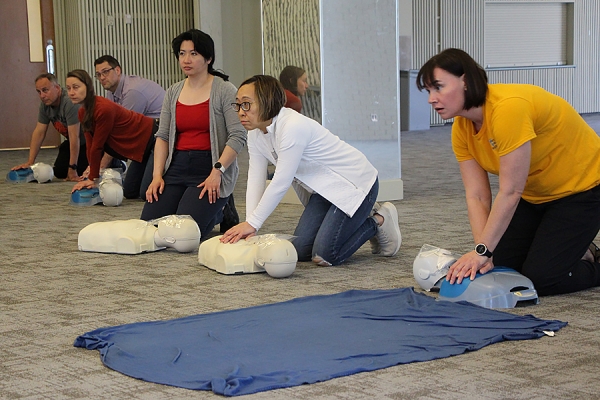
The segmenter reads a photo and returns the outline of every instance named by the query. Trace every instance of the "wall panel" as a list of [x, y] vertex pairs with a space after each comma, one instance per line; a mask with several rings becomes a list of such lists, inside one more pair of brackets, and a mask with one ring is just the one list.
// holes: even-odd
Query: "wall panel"
[[573, 103], [574, 107], [581, 113], [587, 113], [600, 112], [600, 1], [596, 0], [577, 0], [574, 5], [574, 44], [573, 51], [576, 68], [573, 90], [574, 90]]
[[[61, 2], [54, 2], [57, 28], [57, 63], [59, 78], [63, 80], [69, 70], [80, 68], [92, 74], [94, 70], [93, 61], [104, 54], [110, 54], [119, 60], [125, 74], [138, 75], [155, 81], [166, 88], [183, 77], [170, 46], [171, 40], [180, 33], [193, 27], [193, 7], [192, 0], [171, 0], [167, 2], [160, 0], [147, 0], [142, 2], [135, 0], [65, 0]], [[104, 89], [96, 82], [96, 91], [100, 94], [104, 94]]]
[[413, 38], [412, 42], [413, 46], [412, 69], [418, 69], [431, 57], [440, 51], [439, 35], [440, 33], [439, 18], [439, 0], [413, 0], [412, 6], [413, 18]]
[[440, 50], [448, 48], [460, 48], [467, 52], [479, 63], [483, 62], [484, 46], [484, 41], [482, 40], [484, 33], [484, 2], [480, 0], [445, 0], [440, 2]]

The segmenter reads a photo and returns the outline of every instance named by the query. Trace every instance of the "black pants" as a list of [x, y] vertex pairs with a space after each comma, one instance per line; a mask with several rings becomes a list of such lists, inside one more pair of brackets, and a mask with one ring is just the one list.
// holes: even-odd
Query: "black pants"
[[196, 186], [201, 183], [209, 176], [213, 168], [211, 151], [175, 151], [168, 169], [163, 177], [165, 184], [163, 193], [159, 195], [158, 200], [151, 203], [146, 202], [140, 218], [147, 221], [169, 215], [191, 215], [198, 225], [201, 233], [201, 238], [205, 239], [215, 226], [221, 222], [223, 217], [223, 207], [228, 202], [228, 197], [219, 198], [215, 203], [209, 204], [207, 193], [199, 200], [199, 196], [202, 189]]
[[153, 179], [154, 159], [154, 155], [153, 151], [152, 151], [147, 162], [140, 186], [140, 191], [139, 196], [141, 199], [145, 199], [147, 190], [151, 183]]
[[[68, 172], [68, 167], [70, 163], [70, 144], [69, 140], [64, 140], [60, 145], [58, 149], [58, 154], [53, 167], [54, 172], [54, 176], [59, 179], [63, 179], [67, 178]], [[80, 145], [78, 158], [77, 163], [77, 172], [80, 177], [88, 166], [88, 161], [86, 155], [86, 147], [85, 143], [82, 145]]]
[[[146, 145], [143, 157], [142, 162], [131, 160], [124, 179], [123, 186], [123, 194], [126, 199], [135, 199], [140, 197], [140, 188], [148, 160], [150, 159], [155, 142], [155, 134], [158, 128], [158, 124], [155, 122], [152, 126], [152, 132]], [[109, 147], [105, 145], [105, 152], [114, 157], [125, 161], [127, 158], [117, 153]]]
[[600, 230], [600, 186], [590, 190], [553, 201], [541, 204], [533, 204], [521, 199], [514, 216], [494, 252], [494, 265], [511, 267], [531, 279], [539, 295], [549, 295], [573, 292], [600, 285], [600, 264], [582, 260], [581, 259]]

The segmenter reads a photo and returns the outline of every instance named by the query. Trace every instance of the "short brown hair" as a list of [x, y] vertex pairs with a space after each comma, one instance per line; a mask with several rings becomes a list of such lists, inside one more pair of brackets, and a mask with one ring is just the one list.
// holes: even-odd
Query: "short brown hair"
[[460, 77], [464, 75], [464, 80], [466, 85], [464, 109], [468, 110], [472, 108], [481, 106], [485, 103], [488, 87], [487, 75], [485, 71], [471, 56], [461, 49], [449, 48], [434, 56], [427, 61], [421, 68], [418, 73], [416, 80], [417, 87], [421, 91], [434, 83], [434, 68], [440, 68], [455, 76]]
[[281, 83], [274, 77], [267, 75], [256, 75], [240, 83], [240, 88], [245, 85], [254, 83], [256, 99], [259, 105], [260, 111], [259, 117], [263, 122], [273, 118], [278, 115], [280, 111], [284, 106], [286, 102], [286, 98], [285, 91]]

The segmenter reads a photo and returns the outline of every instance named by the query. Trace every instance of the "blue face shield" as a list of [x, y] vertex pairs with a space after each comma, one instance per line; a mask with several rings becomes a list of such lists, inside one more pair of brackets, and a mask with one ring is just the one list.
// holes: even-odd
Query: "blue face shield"
[[9, 171], [6, 177], [6, 181], [10, 183], [27, 183], [35, 180], [33, 174], [33, 170], [30, 168], [22, 168], [24, 169], [13, 170]]
[[504, 267], [495, 267], [493, 270], [485, 274], [477, 274], [474, 280], [471, 281], [468, 277], [463, 279], [460, 284], [455, 283], [451, 284], [447, 281], [443, 279], [439, 294], [439, 299], [442, 300], [455, 302], [463, 300], [487, 308], [513, 308], [518, 305], [537, 304], [539, 303], [538, 295], [530, 279], [512, 269]]
[[69, 204], [76, 206], [89, 206], [97, 204], [102, 202], [98, 188], [93, 188], [89, 189], [84, 189], [78, 190], [72, 193]]

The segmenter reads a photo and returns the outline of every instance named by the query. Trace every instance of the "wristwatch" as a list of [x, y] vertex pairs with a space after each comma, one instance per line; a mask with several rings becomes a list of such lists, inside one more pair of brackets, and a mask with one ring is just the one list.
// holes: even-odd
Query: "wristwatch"
[[75, 170], [77, 170], [78, 167], [77, 164], [71, 164], [67, 166], [70, 167], [68, 168]]
[[219, 170], [223, 173], [225, 173], [226, 169], [225, 166], [224, 168], [220, 162], [216, 162], [214, 165], [214, 168]]
[[489, 250], [485, 244], [481, 243], [480, 243], [475, 246], [475, 251], [478, 255], [483, 256], [490, 258], [493, 256], [493, 253], [490, 251]]

